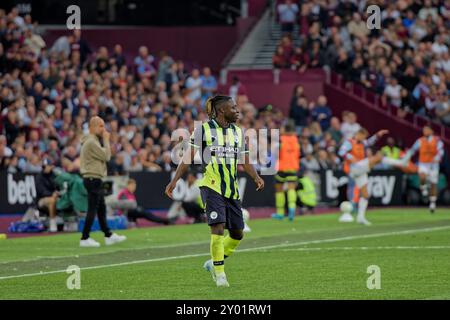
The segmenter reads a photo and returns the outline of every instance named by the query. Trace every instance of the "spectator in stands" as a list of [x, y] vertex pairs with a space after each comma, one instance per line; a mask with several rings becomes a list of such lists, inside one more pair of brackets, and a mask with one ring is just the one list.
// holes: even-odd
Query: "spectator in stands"
[[311, 68], [318, 68], [323, 66], [325, 61], [325, 58], [323, 50], [322, 50], [320, 41], [314, 41], [312, 42], [312, 46], [311, 48], [307, 54], [308, 67]]
[[[294, 122], [296, 129], [297, 134], [300, 134], [302, 130], [305, 126], [307, 126], [310, 115], [310, 112], [306, 98], [302, 96], [298, 96], [300, 97], [297, 97], [295, 103], [291, 105], [289, 112], [289, 117], [294, 120]], [[294, 98], [296, 97], [295, 95]]]
[[49, 159], [43, 159], [43, 168], [42, 172], [37, 175], [35, 179], [36, 191], [36, 202], [38, 210], [44, 210], [48, 211], [49, 217], [49, 232], [57, 232], [56, 213], [56, 203], [58, 199], [59, 195], [54, 181], [55, 177], [53, 173], [54, 165]]
[[278, 46], [275, 54], [272, 58], [272, 62], [275, 69], [279, 69], [286, 68], [290, 67], [288, 59], [287, 61], [286, 58], [283, 47], [282, 46]]
[[201, 90], [202, 86], [202, 80], [200, 77], [200, 73], [198, 69], [193, 69], [191, 73], [191, 75], [186, 81], [186, 87], [188, 91], [188, 95], [189, 101], [192, 105], [196, 101], [200, 99], [201, 99], [202, 94]]
[[449, 98], [448, 91], [443, 90], [438, 92], [437, 102], [435, 108], [436, 115], [437, 115], [440, 122], [448, 126], [450, 126], [450, 102]]
[[164, 81], [165, 79], [166, 74], [170, 68], [172, 64], [174, 64], [172, 57], [171, 57], [164, 51], [162, 51], [160, 55], [160, 58], [158, 66], [158, 70], [157, 81]]
[[52, 47], [50, 51], [52, 53], [56, 53], [58, 56], [63, 55], [64, 58], [68, 58], [71, 53], [71, 47], [75, 40], [74, 36], [75, 35], [71, 34], [70, 35], [64, 36], [59, 37], [55, 42]]
[[323, 95], [322, 95], [318, 97], [317, 103], [313, 109], [311, 111], [312, 120], [317, 121], [320, 123], [321, 130], [324, 131], [328, 130], [328, 129], [330, 125], [330, 121], [332, 114], [331, 110], [327, 105], [327, 98]]
[[231, 85], [229, 89], [229, 96], [235, 100], [237, 101], [239, 96], [247, 96], [247, 91], [244, 85], [243, 85], [238, 77], [234, 75], [232, 79], [232, 81]]
[[24, 45], [25, 45], [30, 49], [34, 56], [34, 57], [38, 57], [41, 52], [42, 49], [46, 47], [46, 44], [42, 37], [38, 34], [33, 33], [31, 29], [27, 28], [25, 32], [25, 36]]
[[143, 78], [149, 78], [154, 76], [156, 72], [156, 71], [153, 65], [154, 61], [155, 60], [153, 56], [149, 54], [148, 49], [146, 46], [141, 46], [139, 49], [139, 55], [135, 58], [134, 63], [138, 76], [142, 79]]
[[341, 131], [344, 140], [346, 140], [352, 138], [357, 131], [361, 128], [360, 124], [357, 121], [357, 117], [355, 113], [353, 112], [344, 111], [342, 116], [342, 120]]
[[320, 166], [317, 160], [312, 151], [308, 151], [305, 155], [306, 156], [301, 159], [301, 167], [305, 169], [305, 171], [309, 171], [316, 172], [320, 170]]
[[396, 107], [400, 107], [402, 102], [401, 91], [402, 91], [402, 87], [399, 83], [398, 85], [398, 81], [395, 77], [391, 77], [389, 80], [388, 84], [385, 86], [384, 93], [382, 97], [383, 104], [385, 105], [388, 103]]
[[290, 61], [292, 55], [294, 50], [293, 44], [291, 38], [288, 36], [283, 36], [279, 44], [283, 49], [284, 59], [286, 61]]
[[217, 83], [216, 78], [212, 75], [211, 70], [209, 67], [205, 67], [204, 69], [203, 67], [203, 73], [201, 77], [200, 76], [201, 81], [202, 101], [202, 105], [204, 105], [205, 104], [207, 99], [212, 96], [217, 92]]
[[277, 8], [277, 12], [279, 17], [279, 20], [281, 25], [281, 29], [283, 33], [287, 33], [289, 34], [293, 32], [296, 23], [299, 10], [298, 6], [297, 4], [292, 2], [292, 0], [285, 0], [285, 3], [282, 3], [278, 4]]
[[324, 149], [319, 149], [317, 153], [317, 160], [320, 170], [327, 170], [331, 168], [331, 165], [329, 161], [329, 157], [327, 151]]
[[80, 29], [75, 29], [73, 33], [74, 37], [74, 41], [71, 46], [72, 54], [75, 50], [75, 52], [79, 52], [80, 56], [80, 62], [82, 66], [85, 63], [92, 51], [89, 46], [86, 40], [81, 38], [82, 34]]
[[366, 23], [361, 19], [361, 15], [357, 12], [353, 12], [353, 18], [348, 24], [348, 31], [351, 36], [357, 38], [363, 39], [367, 37], [369, 35], [370, 31], [367, 27]]
[[330, 120], [330, 126], [328, 130], [327, 131], [331, 136], [331, 137], [335, 142], [336, 144], [340, 144], [341, 140], [342, 142], [343, 135], [341, 131], [341, 124], [339, 118], [335, 117], [332, 117]]
[[112, 56], [109, 63], [112, 65], [116, 65], [119, 70], [123, 67], [122, 66], [126, 65], [126, 59], [123, 53], [123, 50], [121, 45], [120, 44], [116, 44], [114, 47]]
[[6, 138], [4, 135], [0, 135], [0, 170], [2, 170], [8, 168], [10, 163], [13, 156], [13, 151], [8, 147]]
[[314, 146], [318, 145], [321, 140], [323, 139], [323, 135], [321, 127], [319, 123], [320, 122], [313, 121], [309, 126], [310, 134], [309, 138], [310, 140], [312, 145]]
[[309, 63], [308, 58], [303, 51], [304, 50], [300, 47], [296, 47], [290, 59], [291, 69], [299, 71], [299, 73], [301, 73], [305, 72], [307, 68]]

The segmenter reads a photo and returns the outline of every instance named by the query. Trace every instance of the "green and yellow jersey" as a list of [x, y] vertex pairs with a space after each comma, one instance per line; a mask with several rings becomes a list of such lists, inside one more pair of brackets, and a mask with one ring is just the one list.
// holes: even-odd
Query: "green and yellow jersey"
[[203, 178], [197, 183], [201, 187], [207, 187], [227, 198], [235, 199], [239, 199], [237, 168], [238, 163], [242, 163], [243, 158], [248, 151], [244, 141], [243, 131], [236, 125], [230, 124], [228, 128], [222, 128], [215, 120], [211, 120], [202, 124], [202, 126], [195, 129], [191, 136], [190, 145], [199, 150], [202, 161], [203, 169]]

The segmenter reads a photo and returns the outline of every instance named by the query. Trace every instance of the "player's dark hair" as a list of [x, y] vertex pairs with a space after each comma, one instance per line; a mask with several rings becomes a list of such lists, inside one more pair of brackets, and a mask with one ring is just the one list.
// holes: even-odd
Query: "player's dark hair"
[[216, 96], [209, 98], [206, 102], [205, 108], [207, 114], [210, 119], [215, 119], [217, 116], [217, 111], [218, 109], [222, 104], [231, 100], [231, 97], [223, 95], [216, 95]]

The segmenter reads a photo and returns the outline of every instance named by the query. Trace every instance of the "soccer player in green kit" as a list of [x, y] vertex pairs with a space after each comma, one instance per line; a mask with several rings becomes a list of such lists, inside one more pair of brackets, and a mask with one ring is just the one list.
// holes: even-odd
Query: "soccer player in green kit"
[[[203, 177], [199, 183], [202, 198], [211, 232], [211, 260], [205, 261], [204, 268], [211, 273], [213, 279], [218, 287], [229, 287], [224, 270], [224, 259], [230, 256], [236, 249], [243, 237], [244, 222], [238, 188], [237, 166], [238, 162], [242, 164], [245, 170], [255, 182], [258, 191], [264, 189], [264, 181], [258, 174], [249, 160], [249, 152], [246, 146], [242, 130], [235, 123], [240, 115], [236, 104], [232, 97], [218, 95], [206, 101], [206, 111], [211, 121], [203, 123], [201, 127], [195, 128], [190, 140], [190, 152], [186, 152], [177, 168], [174, 178], [167, 186], [165, 192], [170, 198], [177, 182], [188, 169], [194, 158], [195, 154], [199, 151], [204, 169]], [[224, 236], [225, 227], [229, 232], [228, 236]]]

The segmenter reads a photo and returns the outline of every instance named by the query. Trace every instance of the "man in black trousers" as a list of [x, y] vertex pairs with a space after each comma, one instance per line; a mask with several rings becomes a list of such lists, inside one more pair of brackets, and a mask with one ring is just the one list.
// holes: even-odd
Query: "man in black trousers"
[[[115, 234], [110, 231], [107, 225], [106, 212], [106, 207], [104, 197], [104, 192], [102, 188], [102, 180], [107, 174], [107, 170], [106, 163], [111, 159], [110, 138], [110, 134], [105, 128], [104, 122], [99, 116], [95, 116], [90, 119], [89, 126], [89, 134], [83, 137], [81, 141], [82, 145], [80, 159], [81, 163], [80, 168], [80, 172], [83, 178], [84, 185], [88, 193], [88, 210], [80, 244], [80, 247], [99, 247], [100, 243], [96, 241], [89, 236], [92, 225], [97, 214], [100, 226], [105, 236], [105, 244], [110, 245], [127, 240], [125, 236]], [[103, 139], [103, 147], [99, 139]]]

